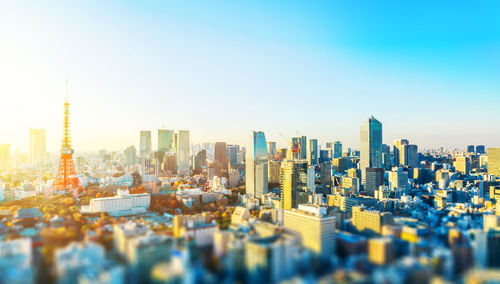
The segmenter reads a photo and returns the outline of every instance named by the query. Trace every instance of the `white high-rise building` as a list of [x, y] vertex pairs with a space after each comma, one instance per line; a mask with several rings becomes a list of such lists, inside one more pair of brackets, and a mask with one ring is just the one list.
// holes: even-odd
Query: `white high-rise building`
[[46, 159], [46, 134], [45, 129], [30, 129], [30, 140], [29, 159], [31, 164], [36, 165], [41, 165], [45, 163]]
[[268, 191], [268, 169], [267, 146], [264, 132], [252, 131], [249, 144], [246, 153], [246, 193], [252, 195], [257, 198], [260, 198], [262, 194], [266, 194]]
[[190, 139], [188, 130], [179, 130], [177, 137], [177, 153], [178, 175], [189, 175], [190, 173], [191, 158], [190, 149]]

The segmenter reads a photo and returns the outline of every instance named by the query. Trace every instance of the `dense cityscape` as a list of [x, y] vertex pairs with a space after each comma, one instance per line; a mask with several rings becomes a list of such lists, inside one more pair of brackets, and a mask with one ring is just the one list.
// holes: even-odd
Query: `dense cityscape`
[[409, 1], [298, 1], [294, 0], [210, 1], [120, 1], [0, 0], [0, 284], [252, 284], [375, 283], [379, 284], [448, 283], [479, 284], [500, 283], [500, 1], [429, 0]]
[[64, 104], [64, 124], [61, 151], [56, 157], [47, 153], [45, 129], [29, 129], [29, 153], [11, 152], [9, 144], [0, 145], [0, 283], [277, 283], [285, 281], [304, 283], [320, 281], [326, 283], [428, 283], [500, 281], [500, 230], [500, 148], [470, 145], [461, 149], [447, 150], [443, 148], [423, 151], [406, 139], [396, 139], [392, 145], [383, 144], [383, 124], [372, 116], [360, 125], [360, 149], [348, 148], [340, 140], [319, 145], [317, 139], [304, 136], [283, 138], [284, 147], [278, 147], [278, 141], [267, 141], [264, 131], [251, 131], [246, 145], [230, 145], [224, 142], [191, 145], [189, 130], [157, 129], [157, 149], [152, 148], [152, 130], [139, 132], [139, 150], [133, 145], [120, 152], [104, 150], [75, 156], [71, 145], [69, 101]]

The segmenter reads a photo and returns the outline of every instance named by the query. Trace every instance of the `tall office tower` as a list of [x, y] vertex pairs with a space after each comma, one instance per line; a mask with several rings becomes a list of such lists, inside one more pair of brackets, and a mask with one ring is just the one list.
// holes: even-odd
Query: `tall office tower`
[[203, 150], [201, 150], [197, 153], [199, 166], [201, 168], [206, 168], [207, 166], [207, 152], [204, 148]]
[[320, 150], [319, 152], [318, 163], [320, 164], [330, 162], [331, 159], [329, 157], [329, 150]]
[[327, 162], [320, 163], [320, 181], [321, 185], [326, 186], [324, 187], [330, 188], [332, 184], [332, 165], [331, 163], [327, 161]]
[[297, 237], [297, 239], [301, 240], [302, 245], [312, 251], [316, 254], [327, 258], [331, 257], [335, 252], [335, 237], [336, 217], [332, 216], [326, 216], [318, 214], [313, 214], [300, 210], [285, 210], [283, 214], [283, 226], [286, 232], [290, 233]]
[[190, 150], [190, 135], [188, 130], [179, 130], [177, 134], [177, 161], [178, 169], [177, 171], [179, 175], [190, 175], [190, 155], [191, 157]]
[[403, 165], [412, 167], [413, 168], [417, 168], [419, 164], [418, 155], [418, 147], [419, 146], [410, 144], [411, 145], [404, 145], [403, 148], [404, 157], [404, 161]]
[[308, 164], [311, 165], [316, 166], [318, 163], [318, 143], [317, 139], [310, 139], [309, 141], [309, 145], [307, 155]]
[[469, 153], [474, 153], [475, 151], [475, 146], [473, 145], [470, 145], [466, 146], [466, 152]]
[[46, 157], [46, 134], [45, 129], [30, 129], [30, 144], [29, 155], [30, 163], [34, 165], [41, 165], [45, 163]]
[[140, 131], [140, 156], [144, 158], [147, 158], [152, 149], [151, 135], [151, 131]]
[[334, 158], [338, 158], [342, 157], [342, 142], [340, 141], [335, 141], [333, 145], [333, 152], [332, 157]]
[[173, 152], [175, 151], [174, 146], [175, 145], [174, 138], [174, 130], [172, 130], [158, 129], [158, 151], [165, 152]]
[[301, 147], [300, 143], [300, 139], [297, 137], [291, 137], [289, 140], [289, 148], [287, 154], [287, 158], [296, 160], [300, 159], [301, 153], [302, 152], [298, 151]]
[[260, 198], [262, 194], [266, 194], [268, 191], [268, 169], [267, 146], [264, 132], [258, 131], [252, 131], [250, 137], [250, 142], [246, 151], [246, 159], [245, 163], [246, 171], [246, 193], [252, 195], [257, 198]]
[[465, 175], [469, 175], [470, 169], [470, 160], [468, 157], [462, 156], [461, 157], [457, 157], [455, 161], [455, 167], [456, 171], [461, 173]]
[[215, 156], [215, 162], [219, 164], [225, 173], [226, 171], [227, 173], [228, 166], [227, 151], [225, 142], [216, 142], [215, 145], [214, 158]]
[[164, 157], [163, 164], [163, 169], [168, 175], [172, 175], [177, 173], [177, 158], [176, 154], [172, 152], [168, 152]]
[[268, 182], [271, 184], [276, 185], [280, 184], [281, 172], [280, 174], [281, 166], [281, 161], [277, 160], [269, 160], [268, 169]]
[[10, 145], [8, 144], [1, 144], [0, 147], [0, 163], [8, 163], [10, 160], [11, 151], [10, 150]]
[[362, 181], [364, 185], [366, 178], [366, 168], [382, 168], [382, 123], [380, 122], [372, 116], [368, 120], [361, 125], [360, 138], [361, 136], [361, 145], [360, 168], [362, 172]]
[[299, 136], [300, 144], [300, 159], [307, 159], [307, 137], [305, 136], [301, 136], [300, 138]]
[[394, 171], [390, 171], [388, 175], [388, 180], [391, 190], [396, 190], [403, 191], [407, 189], [408, 185], [408, 172], [403, 171], [403, 170], [404, 169], [400, 168]]
[[232, 165], [238, 164], [238, 158], [239, 146], [237, 145], [227, 145], [227, 156], [229, 160], [229, 163]]
[[384, 184], [384, 169], [382, 168], [366, 168], [365, 171], [365, 185], [364, 189], [368, 196], [374, 196], [374, 191], [379, 189], [380, 186]]
[[66, 101], [64, 105], [64, 110], [63, 137], [62, 141], [61, 150], [61, 155], [59, 167], [57, 174], [53, 183], [53, 188], [59, 191], [72, 191], [76, 197], [80, 191], [84, 189], [78, 177], [75, 170], [72, 156], [74, 152], [71, 146], [70, 130], [69, 117], [69, 104], [67, 94], [67, 80], [66, 83]]
[[393, 144], [394, 160], [394, 165], [403, 165], [404, 163], [404, 154], [402, 153], [404, 148], [404, 145], [409, 145], [409, 141], [406, 139], [397, 139], [399, 140], [394, 140]]
[[299, 161], [291, 160], [287, 160], [282, 163], [281, 172], [281, 208], [286, 209], [297, 208], [298, 204], [305, 203], [307, 202], [307, 193], [311, 184], [311, 180], [310, 179], [315, 177], [310, 175], [310, 169], [308, 173], [308, 164], [303, 160]]
[[276, 142], [267, 142], [268, 159], [271, 160], [277, 160], [278, 158], [278, 154]]
[[391, 150], [390, 151], [390, 146], [386, 145], [387, 144], [382, 144], [382, 156], [383, 168], [386, 170], [390, 170], [391, 166], [391, 158], [390, 154]]
[[125, 160], [126, 160], [126, 164], [130, 166], [136, 164], [136, 151], [137, 153], [135, 146], [132, 145], [124, 150]]
[[476, 153], [479, 154], [483, 154], [487, 153], [485, 151], [485, 146], [483, 145], [476, 145]]
[[488, 171], [488, 173], [497, 177], [500, 177], [500, 147], [489, 147], [488, 150], [487, 155], [488, 167], [487, 165]]

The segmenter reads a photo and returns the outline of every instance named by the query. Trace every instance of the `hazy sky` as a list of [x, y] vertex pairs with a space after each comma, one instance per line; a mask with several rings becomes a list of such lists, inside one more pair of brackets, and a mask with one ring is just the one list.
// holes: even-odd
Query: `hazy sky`
[[190, 129], [192, 142], [217, 141], [245, 144], [251, 130], [263, 130], [269, 140], [283, 144], [280, 131], [287, 137], [298, 134], [320, 139], [320, 143], [341, 139], [346, 146], [359, 147], [359, 125], [372, 114], [384, 124], [384, 143], [392, 144], [393, 139], [405, 138], [424, 147], [462, 147], [466, 144], [500, 145], [500, 1], [187, 1], [24, 1], [0, 0], [0, 143], [10, 143], [14, 149], [27, 150], [29, 128], [45, 128], [47, 132], [47, 147], [51, 152], [60, 148], [64, 95], [64, 79], [69, 78], [73, 145], [76, 151], [106, 148], [120, 150], [132, 144], [139, 145], [139, 129]]

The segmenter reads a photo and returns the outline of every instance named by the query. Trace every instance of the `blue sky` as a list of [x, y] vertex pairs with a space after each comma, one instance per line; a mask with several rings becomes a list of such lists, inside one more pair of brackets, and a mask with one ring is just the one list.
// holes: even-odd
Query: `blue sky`
[[321, 143], [341, 139], [347, 147], [359, 147], [359, 125], [372, 114], [384, 124], [384, 142], [390, 144], [394, 139], [407, 138], [423, 147], [462, 147], [467, 144], [500, 145], [500, 3], [494, 1], [310, 1], [0, 1], [0, 92], [3, 106], [0, 143], [10, 143], [14, 148], [27, 149], [28, 128], [46, 128], [49, 151], [60, 147], [64, 79], [70, 79], [73, 143], [76, 150], [92, 150], [104, 148], [120, 150], [139, 141], [139, 129], [191, 129], [192, 142], [217, 141], [245, 144], [250, 130], [263, 130], [268, 139], [283, 144], [279, 131], [288, 136], [299, 134], [320, 139]]

